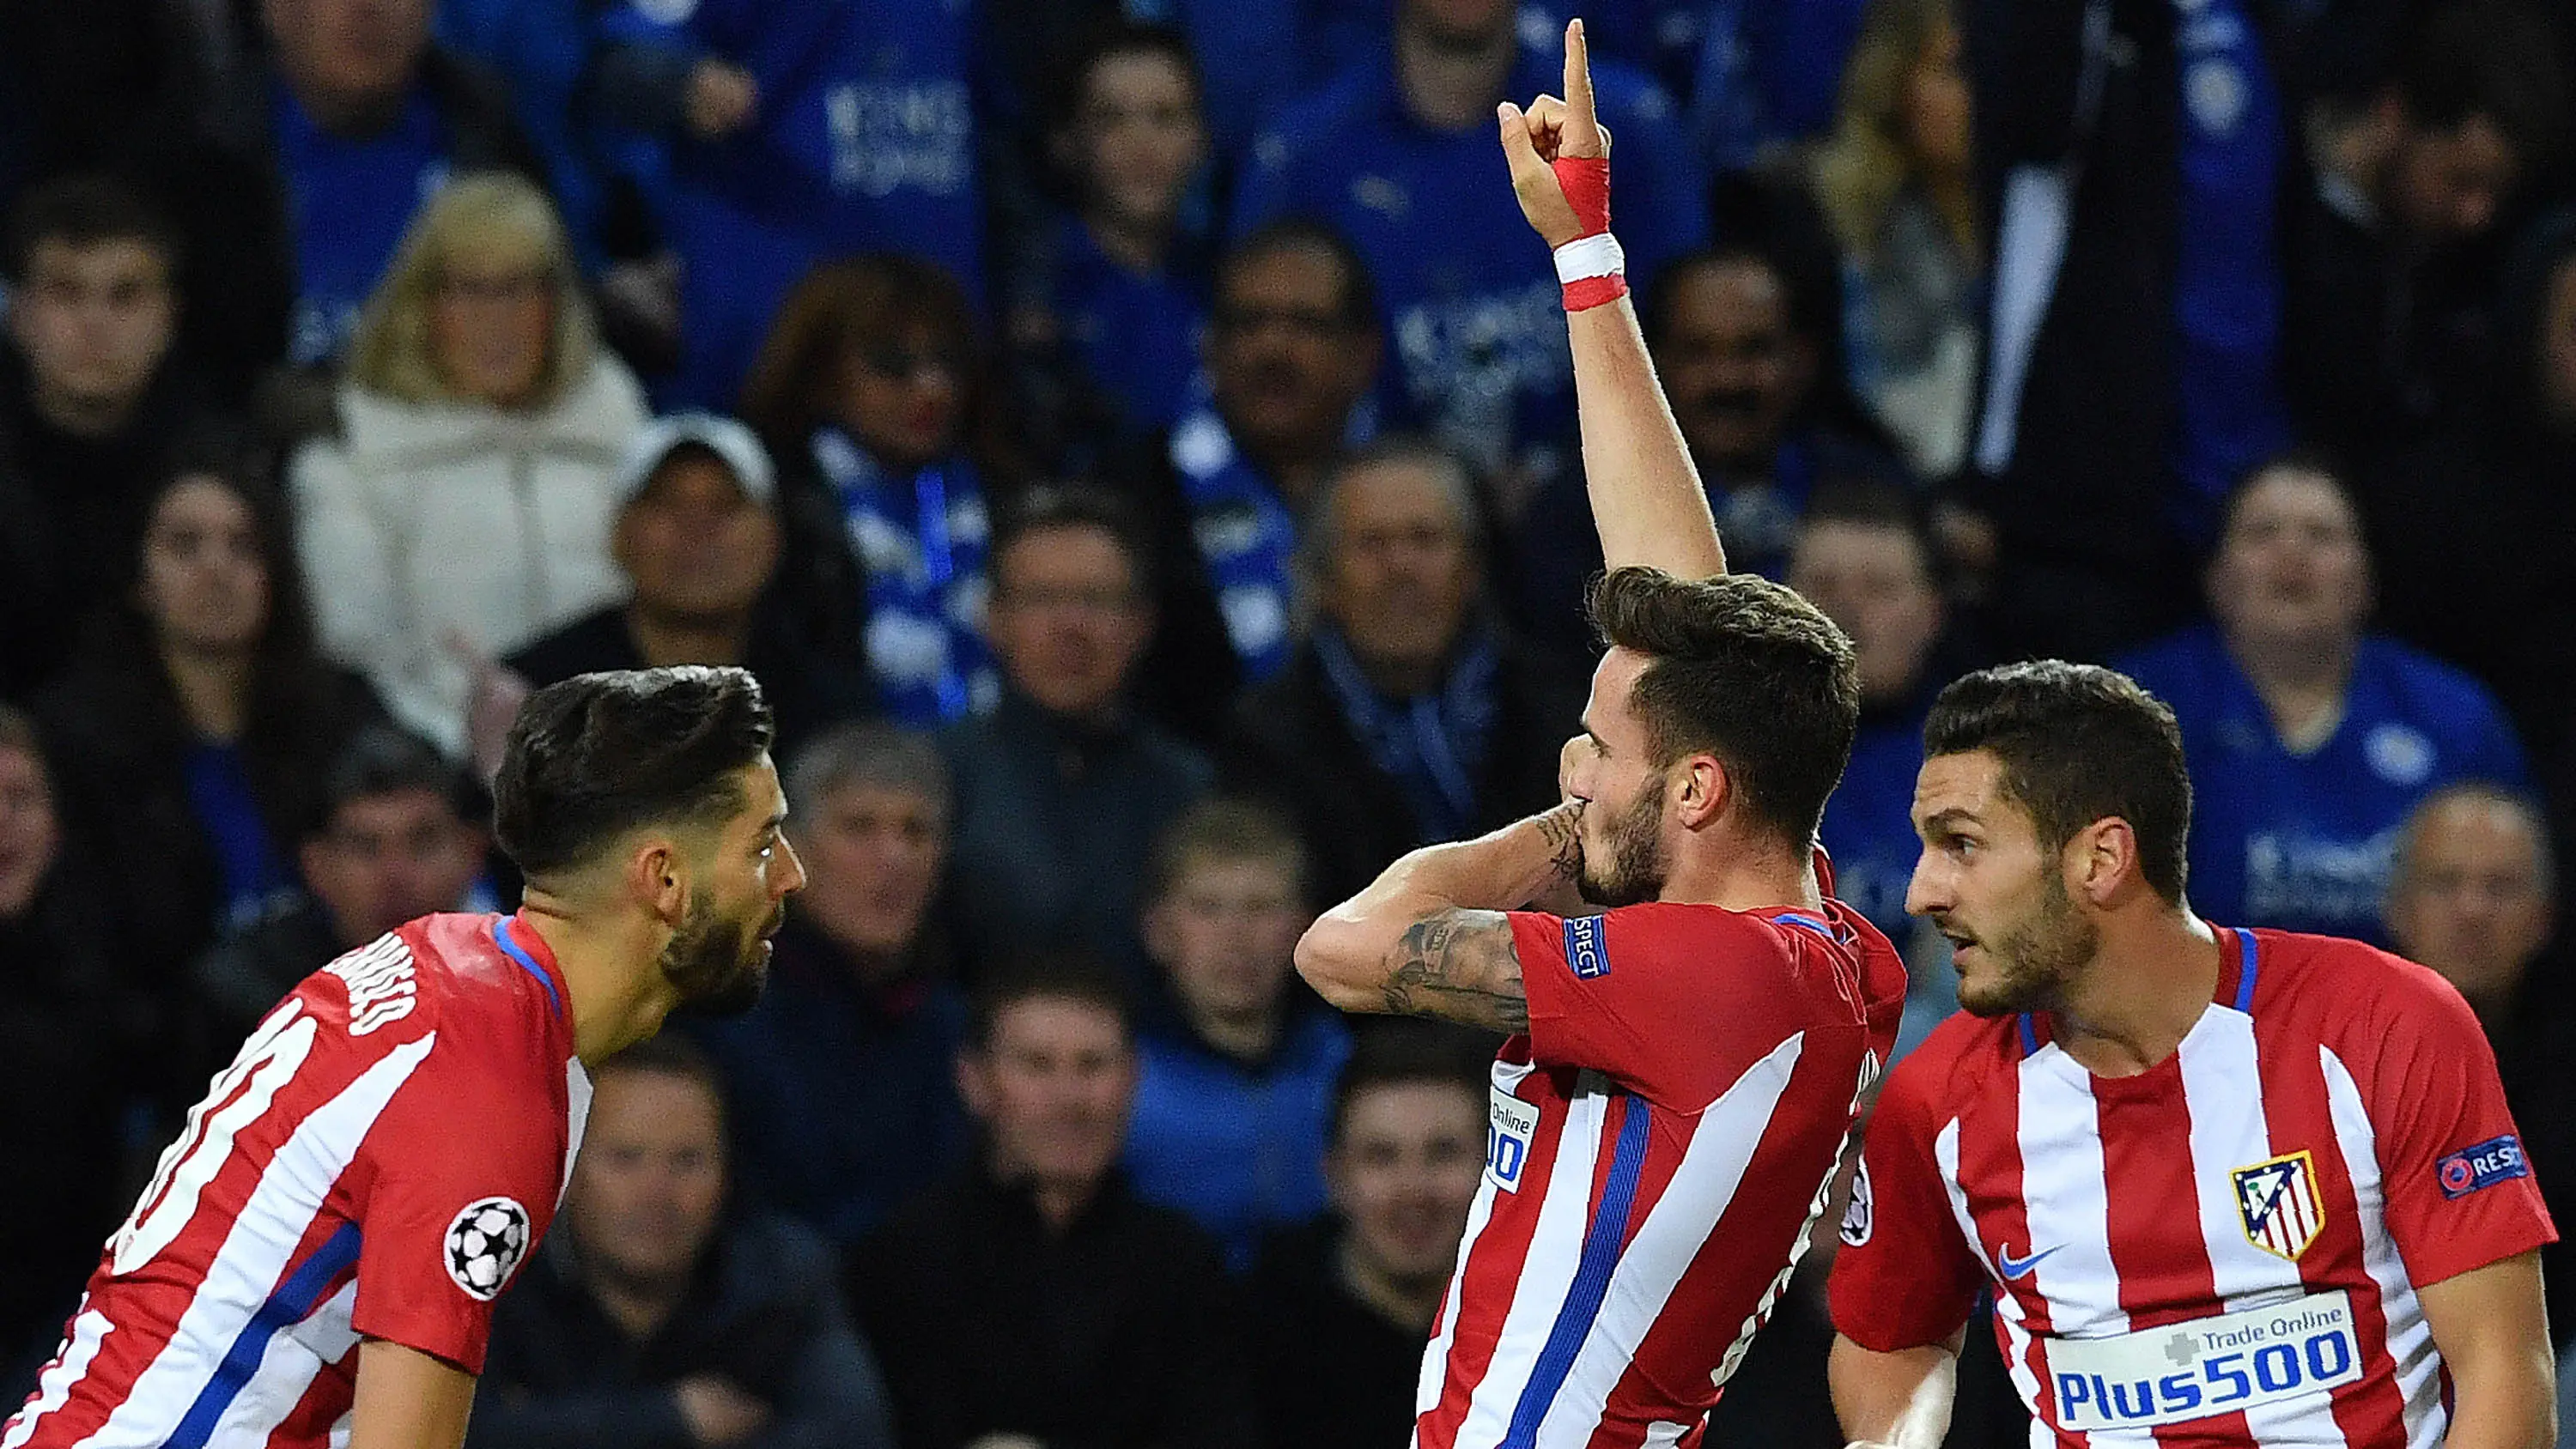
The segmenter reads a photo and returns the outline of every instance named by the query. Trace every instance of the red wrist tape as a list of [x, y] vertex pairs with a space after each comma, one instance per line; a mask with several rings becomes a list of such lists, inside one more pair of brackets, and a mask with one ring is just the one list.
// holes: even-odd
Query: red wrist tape
[[1585, 236], [1597, 235], [1610, 229], [1608, 157], [1577, 157], [1559, 156], [1551, 166]]
[[1629, 294], [1629, 288], [1622, 274], [1612, 274], [1607, 276], [1588, 278], [1562, 286], [1563, 310], [1572, 313], [1607, 304]]

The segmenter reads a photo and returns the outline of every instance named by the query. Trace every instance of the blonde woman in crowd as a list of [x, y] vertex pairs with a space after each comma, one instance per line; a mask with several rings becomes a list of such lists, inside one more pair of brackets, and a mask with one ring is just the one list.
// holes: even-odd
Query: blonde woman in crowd
[[1960, 39], [1949, 0], [1871, 0], [1843, 85], [1836, 130], [1814, 162], [1814, 187], [1844, 257], [1847, 347], [1853, 386], [1901, 443], [1915, 469], [1933, 479], [1953, 473], [1964, 457], [1982, 318], [1984, 251], [1973, 188], [1969, 85], [1961, 69]]
[[621, 597], [624, 584], [609, 555], [616, 464], [648, 416], [637, 380], [600, 345], [560, 221], [542, 192], [514, 175], [487, 173], [456, 178], [425, 202], [362, 316], [336, 402], [336, 430], [305, 445], [291, 468], [299, 548], [325, 650], [368, 676], [401, 722], [458, 756], [465, 746], [467, 704], [492, 659]]

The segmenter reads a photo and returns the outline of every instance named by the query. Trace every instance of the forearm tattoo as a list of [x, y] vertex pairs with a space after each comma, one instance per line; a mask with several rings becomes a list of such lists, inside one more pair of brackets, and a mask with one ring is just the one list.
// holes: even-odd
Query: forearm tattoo
[[1583, 863], [1583, 856], [1578, 827], [1583, 807], [1581, 801], [1568, 801], [1535, 817], [1534, 821], [1551, 854], [1550, 866], [1561, 879], [1572, 880], [1580, 876]]
[[1431, 1016], [1505, 1032], [1527, 1030], [1528, 1010], [1523, 978], [1508, 920], [1498, 912], [1446, 910], [1414, 923], [1390, 953], [1384, 994], [1387, 1012]]

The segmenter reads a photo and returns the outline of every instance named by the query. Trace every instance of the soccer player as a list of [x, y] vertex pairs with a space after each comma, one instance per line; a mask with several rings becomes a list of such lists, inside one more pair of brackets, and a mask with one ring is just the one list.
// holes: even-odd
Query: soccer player
[[[1787, 1280], [1824, 1201], [1860, 1097], [1889, 1049], [1906, 985], [1901, 961], [1863, 917], [1830, 898], [1811, 841], [1854, 736], [1859, 694], [1852, 645], [1811, 605], [1765, 579], [1727, 574], [1710, 513], [1641, 341], [1607, 227], [1607, 140], [1595, 122], [1579, 23], [1567, 30], [1566, 98], [1500, 110], [1502, 137], [1525, 213], [1556, 254], [1568, 309], [1587, 473], [1610, 572], [1592, 593], [1592, 615], [1611, 645], [1563, 764], [1564, 804], [1479, 839], [1416, 850], [1310, 929], [1297, 950], [1301, 972], [1339, 1007], [1443, 1017], [1511, 1033], [1491, 1073], [1486, 1170], [1426, 1356], [1417, 1399], [1418, 1449], [1574, 1444], [1610, 1449], [1699, 1443], [1706, 1413]], [[1605, 913], [1564, 916], [1518, 906], [1569, 902], [1571, 886]]]
[[767, 751], [773, 723], [756, 681], [740, 669], [679, 668], [579, 676], [535, 693], [519, 713], [495, 787], [496, 836], [527, 878], [515, 915], [426, 915], [323, 968], [269, 1014], [191, 1115], [126, 1224], [109, 1242], [60, 1352], [0, 1439], [7, 1449], [175, 1449], [251, 1444], [283, 1449], [455, 1449], [462, 1441], [495, 1299], [547, 1230], [579, 1139], [590, 1092], [584, 1066], [652, 1034], [677, 1004], [748, 1005], [802, 866], [779, 833], [786, 809]]
[[2190, 789], [2175, 716], [2123, 675], [2054, 661], [1982, 671], [1949, 685], [1930, 713], [1912, 815], [1924, 845], [1907, 904], [1955, 943], [1964, 1008], [1892, 1072], [1875, 1111], [1833, 1278], [1832, 1392], [1845, 1431], [1859, 1442], [1925, 1449], [1941, 1442], [1964, 1325], [1979, 1291], [1992, 1290], [2001, 1353], [2034, 1419], [2032, 1444], [2546, 1447], [2553, 1441], [2553, 1371], [2535, 1250], [2555, 1238], [2477, 1021], [2457, 993], [2427, 969], [2348, 940], [2206, 924], [2183, 896]]

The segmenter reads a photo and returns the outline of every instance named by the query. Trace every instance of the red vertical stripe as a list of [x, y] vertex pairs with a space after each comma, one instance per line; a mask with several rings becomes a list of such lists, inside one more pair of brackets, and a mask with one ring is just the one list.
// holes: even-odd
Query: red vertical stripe
[[[2323, 1219], [2317, 1235], [2298, 1259], [2299, 1278], [2309, 1292], [2340, 1288], [2349, 1292], [2364, 1373], [2360, 1380], [2333, 1393], [2333, 1418], [2348, 1444], [2404, 1443], [2403, 1400], [2387, 1345], [2385, 1309], [2377, 1285], [2367, 1270], [2363, 1229], [2351, 1176], [2337, 1141], [2318, 1043], [2322, 1035], [2314, 1015], [2321, 1000], [2312, 992], [2280, 994], [2277, 1008], [2255, 1017], [2257, 1060], [2262, 1073], [2267, 1126], [2274, 1153], [2311, 1150], [2317, 1173], [2317, 1210]], [[2277, 972], [2292, 953], [2276, 938], [2266, 943], [2266, 961]]]
[[[2191, 1115], [2178, 1053], [2133, 1078], [2095, 1079], [2093, 1085], [2104, 1164], [2110, 1256], [2119, 1280], [2119, 1301], [2133, 1332], [2206, 1316], [2219, 1308], [2214, 1272], [2199, 1220], [2200, 1191], [2191, 1150]], [[2250, 1443], [2250, 1425], [2240, 1412], [2153, 1429], [2159, 1443], [2213, 1442]]]

